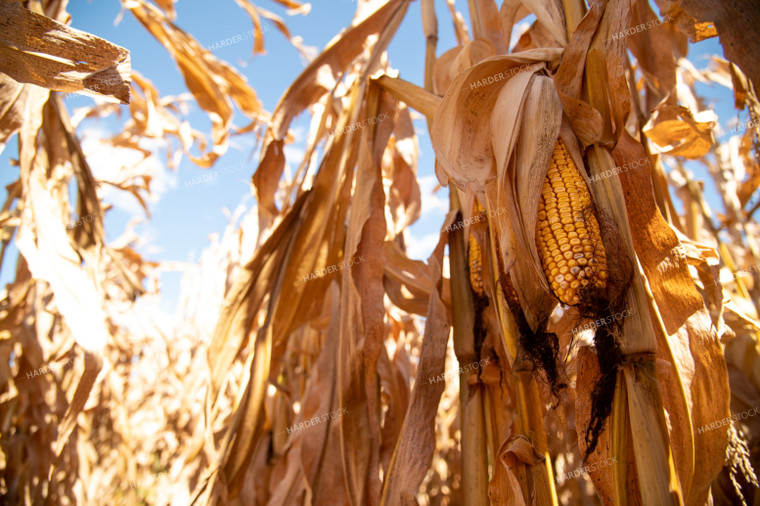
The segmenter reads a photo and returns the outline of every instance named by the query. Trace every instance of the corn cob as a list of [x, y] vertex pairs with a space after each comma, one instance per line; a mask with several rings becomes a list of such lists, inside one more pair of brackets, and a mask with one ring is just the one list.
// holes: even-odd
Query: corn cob
[[474, 292], [481, 296], [485, 294], [482, 274], [481, 251], [480, 246], [471, 232], [469, 235], [469, 273], [471, 285]]
[[579, 305], [592, 290], [604, 290], [609, 273], [598, 221], [591, 209], [591, 195], [577, 167], [570, 156], [563, 141], [558, 138], [542, 189], [536, 229], [536, 242], [543, 270], [555, 296], [564, 303], [570, 305]]
[[[480, 246], [472, 233], [469, 233], [468, 242], [469, 246], [468, 250], [469, 272], [471, 286], [474, 292], [480, 296], [485, 294], [482, 275], [482, 254]], [[473, 217], [480, 215], [484, 213], [484, 209], [477, 198], [474, 199], [472, 213]]]

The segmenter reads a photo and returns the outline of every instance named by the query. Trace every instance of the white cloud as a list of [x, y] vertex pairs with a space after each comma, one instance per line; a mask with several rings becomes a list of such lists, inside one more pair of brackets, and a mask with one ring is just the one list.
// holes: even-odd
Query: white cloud
[[445, 190], [441, 189], [436, 193], [432, 192], [439, 183], [436, 176], [431, 175], [429, 176], [423, 176], [418, 178], [422, 200], [421, 205], [421, 218], [430, 215], [431, 218], [438, 218], [438, 222], [443, 222], [443, 218], [448, 210], [448, 202], [441, 199], [437, 196], [442, 194], [447, 195]]
[[[108, 134], [104, 129], [90, 128], [83, 132], [83, 139], [82, 146], [95, 178], [99, 180], [116, 182], [124, 179], [123, 171], [127, 170], [133, 175], [147, 175], [151, 177], [150, 187], [151, 191], [150, 195], [144, 195], [148, 203], [156, 203], [168, 191], [178, 186], [178, 179], [176, 171], [170, 171], [159, 157], [162, 156], [159, 149], [164, 145], [158, 141], [143, 141], [140, 146], [154, 154], [144, 159], [142, 153], [132, 149], [115, 147], [103, 141]], [[104, 184], [100, 186], [101, 197], [105, 202], [126, 213], [133, 216], [139, 216], [144, 214], [142, 207], [136, 198], [130, 193], [119, 189], [109, 184]]]
[[524, 20], [515, 26], [513, 29], [510, 39], [509, 47], [511, 52], [514, 47], [522, 35], [530, 28], [531, 24], [535, 19], [535, 16], [531, 15], [528, 19], [531, 21]]
[[435, 233], [427, 234], [418, 238], [417, 238], [408, 230], [405, 237], [407, 245], [407, 254], [410, 259], [427, 260], [428, 258], [435, 248], [438, 242], [439, 234]]

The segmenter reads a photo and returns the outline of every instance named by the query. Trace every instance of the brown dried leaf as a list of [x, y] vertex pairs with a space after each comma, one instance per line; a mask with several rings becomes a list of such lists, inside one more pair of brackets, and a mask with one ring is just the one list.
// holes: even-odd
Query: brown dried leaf
[[394, 224], [389, 227], [392, 234], [397, 236], [404, 229], [411, 225], [419, 218], [421, 209], [421, 197], [419, 184], [417, 178], [417, 161], [418, 145], [409, 108], [401, 104], [395, 126], [393, 139], [383, 158], [383, 169], [384, 177], [388, 177], [392, 182], [387, 191], [387, 203]]
[[[668, 336], [667, 347], [672, 351], [659, 357], [670, 362], [680, 376], [680, 381], [691, 416], [693, 429], [726, 417], [728, 410], [729, 386], [722, 351], [709, 315], [689, 273], [687, 263], [683, 260], [677, 237], [656, 209], [649, 175], [644, 171], [621, 172], [620, 178], [625, 194], [632, 235], [638, 256], [648, 280]], [[679, 459], [676, 463], [681, 481], [685, 503], [690, 504], [704, 501], [710, 485], [722, 466], [727, 437], [722, 431], [710, 431], [693, 438], [693, 450], [690, 446], [691, 434], [684, 440], [672, 440], [673, 444], [680, 444], [684, 449], [674, 450], [674, 456], [685, 455], [688, 460], [685, 464]], [[618, 166], [646, 158], [642, 145], [624, 133], [613, 153]], [[692, 468], [691, 455], [699, 459], [693, 466], [693, 474], [688, 471]], [[687, 475], [682, 474], [685, 466]]]
[[694, 159], [704, 156], [714, 144], [712, 130], [717, 122], [717, 117], [713, 112], [708, 110], [700, 112], [695, 117], [687, 108], [679, 106], [671, 106], [662, 104], [656, 109], [643, 129], [646, 136], [658, 145], [663, 153]]
[[440, 297], [441, 273], [441, 262], [447, 234], [441, 234], [441, 238], [434, 252], [429, 259], [430, 270], [436, 289], [432, 291], [421, 351], [416, 386], [412, 391], [409, 407], [391, 463], [383, 485], [382, 505], [413, 504], [420, 484], [426, 473], [435, 448], [434, 424], [439, 402], [444, 387], [443, 383], [433, 380], [444, 372], [446, 345], [450, 328], [447, 311]]
[[212, 133], [213, 147], [211, 151], [193, 160], [198, 166], [209, 167], [226, 151], [228, 145], [233, 113], [230, 98], [244, 114], [258, 121], [266, 118], [266, 114], [255, 92], [248, 84], [246, 79], [228, 64], [217, 59], [200, 45], [196, 39], [176, 26], [157, 8], [144, 0], [134, 0], [125, 4], [138, 20], [166, 49], [174, 59], [183, 75], [186, 85], [196, 99], [199, 106], [207, 112], [212, 122]]
[[502, 29], [496, 0], [476, 0], [475, 5], [482, 26], [474, 27], [474, 32], [476, 36], [481, 37], [490, 42], [496, 53], [501, 54], [507, 53], [507, 47], [508, 39], [505, 40]]
[[505, 40], [509, 41], [515, 23], [530, 14], [534, 14], [537, 18], [534, 27], [539, 27], [541, 32], [548, 34], [560, 47], [565, 47], [568, 41], [562, 12], [559, 8], [559, 4], [552, 2], [546, 2], [539, 0], [504, 0], [500, 10], [501, 23], [504, 28]]
[[24, 120], [24, 110], [28, 95], [28, 87], [17, 82], [4, 74], [0, 74], [0, 153], [2, 152], [9, 138], [21, 128]]
[[130, 62], [129, 51], [88, 33], [77, 30], [24, 8], [20, 3], [4, 1], [0, 3], [0, 71], [21, 83], [29, 83], [60, 92], [77, 92], [88, 91], [97, 96], [110, 97], [124, 103], [129, 103], [129, 84]]
[[446, 93], [453, 78], [451, 71], [454, 62], [462, 49], [461, 45], [450, 49], [437, 58], [434, 64], [433, 73], [433, 91], [439, 95], [443, 95]]
[[651, 110], [659, 103], [667, 99], [668, 105], [676, 105], [676, 99], [675, 88], [676, 84], [675, 61], [671, 45], [671, 36], [663, 25], [659, 24], [659, 20], [651, 8], [648, 2], [636, 2], [632, 11], [631, 26], [637, 27], [641, 26], [646, 28], [626, 38], [629, 47], [638, 62], [647, 85], [647, 110]]
[[[661, 11], [666, 16], [673, 20], [675, 24], [681, 32], [688, 36], [692, 43], [698, 42], [705, 39], [715, 37], [718, 33], [712, 21], [698, 21], [691, 13], [699, 3], [697, 2], [685, 2], [682, 0], [655, 0]], [[715, 15], [715, 10], [709, 14]]]
[[374, 34], [378, 34], [401, 9], [406, 9], [407, 3], [403, 0], [390, 0], [357, 25], [350, 28], [322, 52], [301, 74], [289, 87], [283, 95], [273, 113], [271, 130], [274, 140], [285, 139], [292, 119], [334, 87], [339, 76], [347, 66], [364, 51], [364, 41]]
[[[488, 59], [459, 74], [454, 80], [435, 114], [431, 130], [431, 136], [437, 160], [445, 175], [439, 179], [443, 185], [447, 185], [450, 178], [461, 188], [471, 186], [473, 190], [482, 189], [489, 180], [495, 177], [496, 161], [492, 140], [503, 136], [510, 139], [509, 132], [515, 125], [499, 125], [498, 136], [493, 129], [491, 116], [482, 112], [494, 108], [503, 86], [507, 83], [520, 82], [524, 86], [532, 74], [542, 68], [546, 61], [552, 61], [559, 57], [560, 51], [552, 49], [539, 49], [508, 56], [499, 56]], [[507, 128], [507, 135], [503, 134], [502, 128]]]

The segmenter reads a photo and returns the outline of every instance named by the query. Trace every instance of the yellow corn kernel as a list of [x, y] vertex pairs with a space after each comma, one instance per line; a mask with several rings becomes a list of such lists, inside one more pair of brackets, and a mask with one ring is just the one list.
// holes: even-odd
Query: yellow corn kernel
[[[590, 193], [577, 167], [560, 137], [556, 143], [548, 172], [543, 184], [539, 208], [539, 219], [536, 226], [536, 243], [543, 270], [552, 287], [555, 296], [565, 304], [576, 305], [582, 303], [582, 289], [604, 290], [609, 274], [607, 268], [606, 255], [601, 237], [599, 224], [595, 215], [588, 211], [592, 203]], [[557, 217], [551, 222], [547, 217]]]
[[469, 272], [471, 285], [474, 292], [481, 296], [485, 294], [482, 275], [481, 256], [481, 251], [480, 246], [474, 236], [470, 232], [469, 237]]

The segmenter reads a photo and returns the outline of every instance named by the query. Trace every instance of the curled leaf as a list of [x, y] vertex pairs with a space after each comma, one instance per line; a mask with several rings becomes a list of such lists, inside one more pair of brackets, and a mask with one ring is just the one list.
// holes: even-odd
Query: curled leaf
[[703, 111], [694, 116], [689, 109], [681, 106], [660, 106], [654, 113], [644, 128], [645, 135], [659, 146], [663, 153], [694, 159], [704, 156], [712, 146], [714, 142], [712, 129], [718, 121], [714, 111]]

